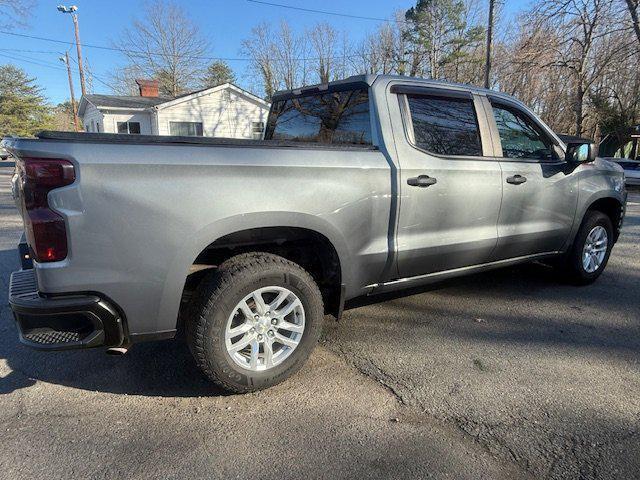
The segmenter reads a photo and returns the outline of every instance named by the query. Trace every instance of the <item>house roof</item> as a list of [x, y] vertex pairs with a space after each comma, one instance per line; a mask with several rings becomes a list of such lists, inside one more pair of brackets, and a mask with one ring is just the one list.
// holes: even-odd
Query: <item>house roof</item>
[[130, 96], [110, 95], [91, 94], [83, 96], [86, 100], [97, 107], [114, 108], [148, 108], [172, 100], [170, 97], [152, 97]]
[[182, 102], [187, 101], [222, 90], [232, 90], [269, 109], [269, 103], [247, 91], [230, 83], [226, 83], [221, 85], [183, 94], [177, 97], [152, 97], [109, 95], [94, 94], [84, 95], [80, 101], [79, 110], [79, 115], [83, 116], [88, 102], [98, 108], [130, 109], [134, 110], [145, 109], [153, 107], [165, 108]]
[[248, 91], [241, 88], [231, 83], [225, 83], [217, 86], [205, 88], [200, 90], [181, 95], [175, 98], [169, 100], [158, 105], [159, 108], [166, 108], [180, 103], [185, 101], [189, 101], [196, 98], [214, 93], [218, 91], [227, 90], [231, 90], [266, 108], [270, 108], [270, 104], [264, 100]]

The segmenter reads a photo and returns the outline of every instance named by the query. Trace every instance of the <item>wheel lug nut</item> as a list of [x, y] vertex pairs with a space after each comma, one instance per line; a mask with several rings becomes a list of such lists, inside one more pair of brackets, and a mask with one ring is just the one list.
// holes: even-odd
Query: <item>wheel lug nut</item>
[[255, 328], [251, 328], [250, 332], [253, 333], [255, 333]]
[[274, 332], [271, 330], [270, 329], [267, 333], [267, 334], [269, 337], [273, 337], [274, 336]]
[[266, 311], [268, 312], [265, 312], [265, 316], [270, 316], [270, 311]]
[[254, 317], [255, 320], [258, 320], [259, 319], [259, 315], [255, 314]]
[[271, 321], [272, 326], [273, 325], [276, 325], [278, 322], [279, 321], [275, 318], [274, 317]]
[[257, 337], [257, 338], [260, 342], [263, 338], [263, 335], [259, 334]]

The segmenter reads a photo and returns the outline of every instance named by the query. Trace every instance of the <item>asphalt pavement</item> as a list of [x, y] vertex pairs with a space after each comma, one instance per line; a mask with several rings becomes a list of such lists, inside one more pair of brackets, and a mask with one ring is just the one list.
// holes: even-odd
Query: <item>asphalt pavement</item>
[[555, 478], [640, 478], [640, 193], [631, 195], [624, 232], [601, 279], [592, 286], [577, 288], [560, 283], [548, 267], [534, 264], [453, 280], [406, 296], [348, 310], [340, 323], [328, 321], [323, 339], [305, 367], [294, 378], [270, 390], [241, 396], [226, 395], [209, 385], [194, 365], [184, 344], [179, 340], [136, 345], [123, 357], [106, 356], [103, 350], [49, 353], [32, 351], [20, 345], [6, 297], [10, 272], [19, 268], [15, 245], [23, 228], [10, 198], [10, 168], [0, 168], [0, 479], [131, 478], [466, 478], [470, 479]]

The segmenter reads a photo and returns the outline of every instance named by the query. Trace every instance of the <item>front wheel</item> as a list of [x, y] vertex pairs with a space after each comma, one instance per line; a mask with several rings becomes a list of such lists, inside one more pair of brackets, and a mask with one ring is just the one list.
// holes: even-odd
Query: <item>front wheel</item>
[[594, 282], [603, 272], [607, 264], [613, 245], [613, 228], [610, 218], [602, 212], [596, 211], [589, 211], [586, 215], [563, 265], [563, 270], [568, 280], [575, 284], [586, 285]]
[[301, 368], [316, 344], [321, 331], [324, 313], [321, 293], [311, 276], [298, 265], [276, 255], [264, 253], [250, 253], [236, 256], [223, 263], [216, 271], [205, 277], [198, 288], [187, 321], [187, 340], [197, 364], [210, 379], [227, 390], [242, 393], [267, 388], [283, 381]]

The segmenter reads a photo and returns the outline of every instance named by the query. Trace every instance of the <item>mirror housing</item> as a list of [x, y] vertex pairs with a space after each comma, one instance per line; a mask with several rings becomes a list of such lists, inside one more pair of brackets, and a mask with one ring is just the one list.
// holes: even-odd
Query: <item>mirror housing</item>
[[571, 142], [567, 144], [565, 159], [568, 163], [583, 163], [592, 162], [596, 159], [597, 153], [597, 148], [595, 143]]

